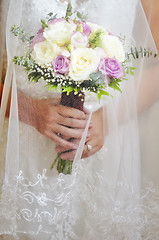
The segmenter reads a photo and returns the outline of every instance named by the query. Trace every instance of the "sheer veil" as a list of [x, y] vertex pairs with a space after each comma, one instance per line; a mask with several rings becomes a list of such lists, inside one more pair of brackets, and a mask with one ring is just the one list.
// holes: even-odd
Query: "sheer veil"
[[[113, 97], [103, 97], [100, 107], [91, 95], [86, 100], [86, 106], [90, 107], [93, 111], [102, 106], [103, 114], [105, 141], [103, 148], [96, 154], [86, 159], [80, 159], [87, 132], [87, 125], [74, 161], [73, 173], [69, 176], [58, 175], [55, 168], [53, 171], [49, 170], [50, 165], [55, 155], [53, 148], [54, 144], [39, 133], [34, 128], [19, 121], [18, 116], [17, 89], [33, 97], [41, 98], [48, 97], [54, 97], [54, 92], [45, 93], [44, 85], [42, 81], [35, 85], [28, 83], [25, 73], [15, 66], [11, 60], [14, 56], [25, 51], [17, 39], [12, 36], [10, 29], [14, 24], [22, 26], [31, 34], [35, 34], [40, 25], [39, 19], [45, 18], [46, 14], [54, 9], [62, 15], [66, 8], [66, 1], [50, 0], [42, 1], [10, 0], [6, 32], [7, 45], [8, 67], [0, 112], [0, 166], [2, 166], [0, 192], [0, 235], [9, 235], [22, 240], [25, 234], [29, 239], [57, 239], [73, 240], [78, 239], [83, 240], [130, 239], [159, 239], [158, 227], [159, 223], [159, 179], [158, 175], [159, 165], [158, 157], [159, 153], [159, 62], [158, 58], [146, 57], [131, 61], [130, 65], [136, 67], [135, 74], [122, 84], [122, 94], [112, 91]], [[73, 7], [85, 12], [88, 10], [88, 19], [101, 25], [118, 35], [125, 36], [128, 50], [131, 46], [142, 47], [157, 52], [153, 38], [140, 1], [128, 0], [85, 0], [81, 1], [72, 0]], [[9, 120], [5, 119], [5, 112], [10, 86], [12, 93], [10, 115]], [[6, 131], [8, 132], [6, 141]]]

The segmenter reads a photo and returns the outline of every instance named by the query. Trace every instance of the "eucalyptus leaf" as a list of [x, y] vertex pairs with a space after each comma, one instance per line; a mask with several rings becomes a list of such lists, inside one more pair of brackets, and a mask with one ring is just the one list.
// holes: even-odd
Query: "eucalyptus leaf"
[[89, 75], [91, 80], [96, 84], [98, 84], [103, 85], [104, 83], [104, 79], [102, 73], [100, 71], [92, 73]]
[[53, 14], [53, 12], [50, 12], [50, 13], [48, 14], [51, 18]]
[[87, 17], [87, 16], [77, 11], [76, 15], [77, 15], [78, 18], [84, 22], [86, 21]]

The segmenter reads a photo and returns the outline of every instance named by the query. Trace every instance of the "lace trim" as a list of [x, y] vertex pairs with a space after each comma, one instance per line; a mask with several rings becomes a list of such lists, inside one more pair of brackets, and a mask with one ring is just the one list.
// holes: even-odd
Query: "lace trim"
[[[38, 174], [35, 181], [31, 181], [24, 177], [22, 170], [16, 178], [18, 186], [16, 189], [6, 184], [3, 188], [2, 201], [0, 204], [0, 222], [8, 223], [7, 230], [5, 224], [0, 226], [0, 234], [4, 233], [11, 234], [17, 237], [19, 233], [24, 233], [38, 236], [42, 234], [50, 235], [51, 239], [89, 239], [120, 239], [158, 239], [159, 235], [158, 227], [159, 223], [159, 191], [153, 187], [153, 183], [150, 182], [144, 192], [140, 195], [133, 193], [132, 188], [125, 182], [118, 182], [116, 191], [107, 185], [103, 186], [103, 179], [100, 175], [88, 176], [84, 180], [82, 179], [78, 183], [78, 175], [75, 182], [70, 184], [70, 180], [71, 176], [67, 177], [60, 174], [52, 184], [48, 183], [47, 172], [45, 168], [41, 174]], [[103, 188], [105, 188], [105, 194], [103, 194]]]

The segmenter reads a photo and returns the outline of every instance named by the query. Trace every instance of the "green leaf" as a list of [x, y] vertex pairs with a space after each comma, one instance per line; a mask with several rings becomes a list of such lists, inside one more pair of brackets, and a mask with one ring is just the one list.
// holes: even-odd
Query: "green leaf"
[[79, 32], [83, 32], [83, 27], [81, 23], [77, 28], [78, 33]]
[[53, 88], [54, 88], [57, 93], [57, 85], [50, 83], [44, 86], [45, 87], [51, 86], [47, 89], [47, 92]]
[[40, 74], [36, 72], [32, 72], [29, 74], [28, 75], [29, 82], [30, 81], [39, 82], [37, 81], [41, 78], [41, 74]]
[[81, 13], [77, 11], [76, 15], [77, 15], [78, 18], [84, 22], [86, 21], [87, 17], [87, 16], [82, 13]]
[[68, 96], [70, 92], [74, 90], [74, 87], [71, 86], [67, 87], [63, 87], [62, 85], [62, 90], [63, 88], [62, 92], [67, 92], [67, 94]]
[[130, 73], [133, 77], [134, 75], [134, 70], [136, 70], [136, 68], [134, 67], [130, 67]]
[[108, 92], [104, 90], [100, 90], [98, 94], [97, 92], [97, 97], [99, 101], [99, 104], [102, 96], [103, 95], [109, 96], [109, 93]]
[[138, 59], [141, 55], [141, 57], [147, 57], [145, 56], [149, 57], [151, 56], [156, 57], [157, 55], [158, 54], [154, 53], [148, 49], [140, 47], [139, 51], [135, 46], [135, 48], [131, 48], [129, 53], [126, 54], [127, 56], [128, 61], [130, 61], [130, 57], [131, 55], [134, 59]]
[[79, 12], [77, 12], [77, 16], [80, 20], [82, 18], [82, 14]]
[[78, 92], [78, 90], [76, 86], [74, 89], [74, 90], [77, 94]]
[[56, 19], [57, 18], [57, 14], [53, 15], [48, 19], [49, 22]]
[[99, 70], [98, 72], [91, 73], [89, 76], [91, 80], [92, 80], [94, 84], [97, 84], [100, 85], [98, 84], [103, 85], [104, 83], [104, 79], [102, 74]]
[[68, 21], [69, 16], [72, 16], [72, 7], [71, 3], [68, 3], [66, 12], [65, 19]]
[[67, 44], [66, 47], [69, 52], [71, 52], [71, 44]]
[[128, 78], [123, 77], [122, 80], [124, 80], [128, 81]]
[[53, 13], [54, 12], [51, 12], [47, 15], [51, 17], [52, 17]]
[[53, 88], [55, 87], [52, 85], [47, 89], [47, 92]]
[[45, 21], [46, 20], [41, 19], [42, 26], [41, 24], [42, 28], [47, 28], [48, 26]]
[[98, 30], [95, 32], [91, 33], [89, 39], [89, 43], [93, 49], [97, 47], [100, 47], [101, 45], [102, 40], [101, 36], [103, 33], [103, 31], [102, 30]]
[[122, 91], [119, 86], [119, 85], [120, 84], [115, 81], [114, 81], [110, 83], [109, 86], [109, 87], [114, 89], [122, 93]]

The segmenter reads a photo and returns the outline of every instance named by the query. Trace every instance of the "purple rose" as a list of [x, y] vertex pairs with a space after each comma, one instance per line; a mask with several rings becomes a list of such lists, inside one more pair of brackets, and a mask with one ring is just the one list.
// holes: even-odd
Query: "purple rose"
[[52, 64], [55, 72], [62, 74], [64, 74], [68, 72], [69, 68], [69, 61], [65, 56], [61, 55], [59, 55], [53, 62]]
[[99, 64], [98, 68], [99, 72], [100, 70], [104, 76], [106, 76], [119, 79], [123, 77], [124, 77], [125, 73], [124, 69], [120, 62], [115, 58], [104, 58], [102, 59], [101, 60]]
[[78, 21], [78, 25], [82, 24], [83, 29], [83, 33], [87, 36], [89, 36], [92, 31], [90, 26], [87, 24], [81, 21]]
[[31, 43], [31, 47], [33, 48], [35, 44], [36, 44], [45, 40], [45, 39], [43, 35], [43, 33], [44, 29], [42, 28], [40, 28], [37, 33], [37, 34], [33, 39]]
[[92, 31], [90, 26], [87, 24], [84, 23], [82, 24], [83, 28], [83, 33], [88, 36], [89, 36]]

